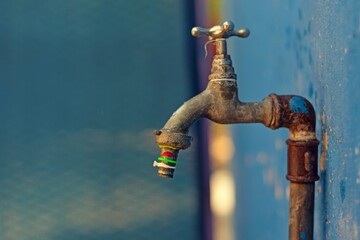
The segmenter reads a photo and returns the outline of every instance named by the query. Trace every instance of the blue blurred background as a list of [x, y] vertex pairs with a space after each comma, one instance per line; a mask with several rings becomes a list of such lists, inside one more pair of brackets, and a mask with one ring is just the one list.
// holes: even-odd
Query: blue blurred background
[[0, 207], [0, 239], [155, 239], [199, 239], [201, 234], [197, 156], [196, 147], [184, 153], [174, 181], [159, 178], [152, 164], [159, 152], [152, 135], [152, 130], [161, 127], [174, 110], [194, 93], [195, 86], [192, 67], [188, 64], [192, 46], [189, 42], [193, 13], [187, 1], [101, 1], [93, 0], [59, 1], [23, 0], [9, 1], [0, 1]]

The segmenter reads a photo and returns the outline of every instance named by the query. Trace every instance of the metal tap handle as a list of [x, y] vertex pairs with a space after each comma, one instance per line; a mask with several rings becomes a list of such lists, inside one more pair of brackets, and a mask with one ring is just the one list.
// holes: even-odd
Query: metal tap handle
[[192, 28], [191, 32], [194, 37], [208, 36], [209, 40], [213, 40], [217, 39], [222, 38], [226, 39], [233, 36], [244, 38], [248, 37], [250, 33], [249, 29], [245, 28], [237, 29], [239, 30], [234, 30], [234, 23], [230, 21], [226, 21], [221, 25], [216, 25], [209, 29], [200, 27], [196, 27]]

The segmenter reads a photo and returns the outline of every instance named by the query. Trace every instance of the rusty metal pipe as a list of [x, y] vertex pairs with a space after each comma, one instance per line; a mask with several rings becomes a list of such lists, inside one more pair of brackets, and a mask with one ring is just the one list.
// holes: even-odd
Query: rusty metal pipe
[[290, 133], [290, 137], [286, 142], [288, 146], [288, 165], [287, 163], [288, 172], [286, 176], [290, 183], [289, 233], [289, 240], [313, 240], [314, 204], [314, 184], [319, 178], [318, 173], [318, 146], [319, 142], [316, 138], [316, 117], [314, 109], [310, 102], [304, 98], [299, 96], [275, 96], [278, 100], [279, 104], [275, 110], [280, 114], [276, 114], [279, 118], [276, 127], [284, 127], [289, 129]]
[[290, 137], [286, 142], [288, 146], [287, 163], [288, 172], [286, 177], [290, 182], [289, 234], [289, 240], [313, 240], [314, 204], [314, 184], [319, 178], [318, 173], [318, 146], [319, 142], [316, 138], [316, 117], [314, 109], [310, 102], [304, 98], [299, 96], [289, 96], [275, 96], [278, 100], [278, 105], [275, 107], [276, 117], [280, 117], [276, 121], [275, 128], [285, 127], [289, 129], [290, 133]]
[[314, 211], [314, 182], [310, 183], [300, 183], [290, 182], [290, 200], [289, 231], [289, 240], [313, 240], [313, 233]]
[[223, 80], [218, 82], [214, 81], [209, 83], [207, 88], [203, 92], [186, 102], [175, 112], [173, 114], [163, 127], [161, 131], [182, 133], [186, 134], [193, 123], [203, 117], [207, 118], [212, 121], [223, 124], [238, 123], [262, 123], [269, 126], [269, 124], [272, 108], [272, 103], [273, 99], [269, 96], [260, 102], [250, 103], [243, 103], [238, 100], [237, 91], [237, 85], [235, 81], [229, 81]]

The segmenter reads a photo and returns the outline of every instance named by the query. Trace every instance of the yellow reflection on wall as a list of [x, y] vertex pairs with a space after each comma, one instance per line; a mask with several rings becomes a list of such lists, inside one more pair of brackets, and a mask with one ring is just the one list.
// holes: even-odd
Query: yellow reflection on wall
[[211, 208], [213, 212], [216, 216], [222, 217], [231, 216], [234, 210], [235, 206], [235, 186], [234, 179], [230, 171], [226, 170], [217, 170], [211, 175], [210, 184], [211, 191], [210, 196], [211, 204]]
[[235, 182], [230, 166], [232, 160], [234, 155], [234, 145], [230, 131], [229, 126], [212, 123], [210, 126], [210, 142], [209, 147], [210, 159], [212, 166], [210, 180], [210, 197], [211, 209], [213, 216], [213, 240], [230, 240], [234, 239], [233, 215], [236, 203], [235, 186]]
[[231, 160], [234, 154], [234, 147], [233, 142], [231, 136], [226, 132], [228, 131], [223, 131], [222, 133], [218, 133], [216, 137], [210, 139], [210, 155], [212, 159], [212, 162], [217, 165], [224, 165], [228, 164]]

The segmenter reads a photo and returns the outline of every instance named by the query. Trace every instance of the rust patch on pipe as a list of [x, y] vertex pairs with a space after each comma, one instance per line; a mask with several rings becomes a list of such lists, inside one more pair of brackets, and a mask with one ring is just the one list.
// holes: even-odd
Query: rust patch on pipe
[[278, 96], [280, 107], [280, 127], [284, 127], [289, 128], [291, 133], [302, 132], [300, 131], [307, 132], [315, 132], [315, 112], [310, 102], [304, 98], [300, 96], [290, 95], [285, 95], [281, 96]]
[[325, 129], [325, 114], [326, 113], [322, 112], [322, 118], [321, 116], [322, 122], [322, 143], [321, 147], [320, 162], [320, 170], [321, 172], [325, 171], [326, 167], [326, 162], [328, 147], [328, 134]]
[[287, 140], [288, 148], [288, 172], [286, 177], [289, 181], [293, 182], [302, 183], [309, 183], [317, 181], [319, 177], [317, 173], [318, 167], [317, 161], [318, 159], [318, 147], [319, 141], [315, 140], [307, 141], [294, 141], [289, 139]]

